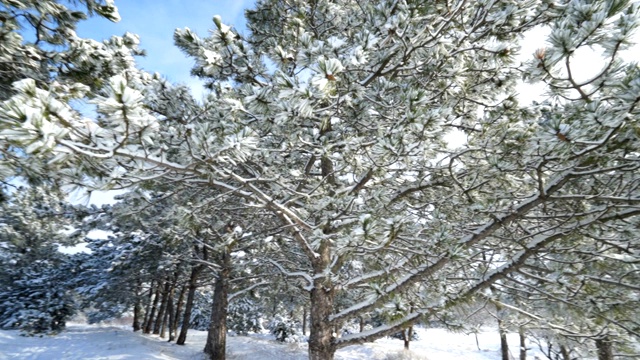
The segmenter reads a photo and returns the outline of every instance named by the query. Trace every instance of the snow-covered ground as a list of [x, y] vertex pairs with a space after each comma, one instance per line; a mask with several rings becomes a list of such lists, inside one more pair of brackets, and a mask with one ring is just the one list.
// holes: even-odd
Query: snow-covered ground
[[[205, 359], [202, 353], [206, 339], [206, 331], [190, 331], [186, 346], [178, 346], [157, 337], [134, 333], [125, 327], [70, 324], [64, 332], [56, 336], [28, 337], [20, 336], [19, 331], [0, 331], [0, 360], [23, 360], [27, 359], [54, 360], [72, 359], [83, 360], [143, 360], [147, 359], [170, 360], [201, 360]], [[476, 360], [499, 360], [499, 338], [496, 331], [488, 331], [478, 334], [478, 339], [481, 350], [477, 348], [475, 336], [451, 333], [441, 329], [417, 329], [419, 340], [412, 342], [410, 352], [402, 351], [403, 342], [396, 339], [382, 339], [370, 344], [349, 347], [339, 350], [336, 355], [336, 359], [347, 360]], [[257, 335], [248, 337], [240, 336], [228, 337], [228, 360], [298, 360], [307, 359], [306, 344], [280, 344], [267, 335]], [[513, 355], [517, 356], [517, 335], [514, 334], [509, 340]], [[533, 359], [537, 352], [532, 349], [528, 358]]]

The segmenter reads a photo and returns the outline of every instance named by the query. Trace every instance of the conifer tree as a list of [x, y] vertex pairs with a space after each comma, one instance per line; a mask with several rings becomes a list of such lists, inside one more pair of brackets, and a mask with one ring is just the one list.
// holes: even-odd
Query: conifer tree
[[[77, 181], [87, 174], [97, 177], [96, 184], [134, 186], [156, 178], [216, 192], [215, 201], [229, 200], [242, 209], [260, 209], [265, 223], [277, 223], [282, 241], [302, 255], [303, 261], [275, 263], [310, 297], [309, 357], [313, 360], [331, 359], [337, 349], [398, 332], [426, 316], [437, 315], [476, 296], [486, 296], [490, 286], [522, 286], [513, 274], [552, 281], [571, 274], [520, 271], [528, 266], [558, 266], [546, 258], [567, 242], [624, 252], [632, 262], [637, 260], [638, 239], [632, 235], [640, 216], [638, 178], [640, 69], [620, 57], [638, 23], [638, 5], [624, 0], [526, 0], [441, 1], [263, 0], [246, 13], [250, 34], [244, 36], [215, 17], [212, 34], [203, 38], [186, 28], [175, 31], [176, 44], [197, 62], [192, 73], [206, 80], [211, 93], [201, 105], [193, 100], [185, 88], [171, 85], [134, 67], [135, 39], [131, 34], [102, 45], [91, 69], [111, 68], [117, 73], [87, 86], [71, 81], [43, 88], [34, 78], [13, 83], [15, 95], [0, 105], [0, 140], [34, 157], [47, 158], [60, 176]], [[335, 326], [381, 307], [420, 282], [424, 287], [407, 315], [366, 332], [334, 337]], [[527, 32], [539, 26], [551, 29], [547, 44], [521, 64], [514, 59]], [[547, 91], [543, 105], [520, 104], [515, 86], [522, 80], [545, 84]], [[579, 53], [592, 47], [605, 64], [584, 80], [575, 76]], [[82, 117], [69, 106], [70, 97], [91, 99], [99, 114], [93, 122]], [[463, 145], [453, 149], [443, 139], [454, 130], [466, 139]], [[348, 305], [335, 300], [355, 289], [359, 296]], [[582, 255], [607, 262], [607, 250]], [[593, 338], [607, 351], [611, 338]], [[609, 323], [637, 336], [619, 321]]]

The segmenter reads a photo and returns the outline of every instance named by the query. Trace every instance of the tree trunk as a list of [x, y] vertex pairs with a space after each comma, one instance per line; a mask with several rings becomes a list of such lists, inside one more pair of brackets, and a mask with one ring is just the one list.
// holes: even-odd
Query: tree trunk
[[504, 328], [503, 319], [504, 315], [502, 306], [496, 304], [498, 328], [499, 328], [500, 342], [501, 360], [510, 360], [509, 353], [509, 348], [508, 346], [506, 329]]
[[321, 279], [314, 280], [314, 287], [311, 292], [311, 307], [310, 314], [311, 322], [309, 344], [309, 360], [329, 360], [333, 359], [336, 348], [333, 341], [332, 326], [328, 320], [333, 308], [333, 289], [325, 289]]
[[303, 306], [302, 326], [302, 334], [303, 336], [306, 335], [307, 319], [307, 310], [306, 306]]
[[171, 341], [175, 340], [175, 335], [179, 334], [178, 333], [179, 318], [182, 311], [182, 307], [184, 300], [184, 296], [189, 285], [185, 285], [181, 287], [181, 289], [178, 298], [173, 321], [171, 324], [172, 333], [174, 336], [174, 338], [169, 340]]
[[133, 320], [132, 327], [134, 332], [140, 331], [141, 327], [140, 320], [142, 311], [141, 300], [140, 295], [141, 297], [141, 285], [139, 282], [136, 287], [135, 300], [133, 312]]
[[[412, 339], [413, 335], [413, 325], [412, 325], [407, 328], [408, 329], [403, 330], [404, 344], [404, 348], [405, 350], [409, 350], [410, 343]], [[414, 306], [412, 302], [409, 309], [410, 314], [414, 311]]]
[[169, 336], [168, 342], [175, 340], [175, 333], [173, 325], [177, 316], [176, 312], [176, 308], [175, 308], [173, 299], [174, 297], [174, 292], [175, 288], [173, 288], [171, 294], [167, 307], [168, 319], [167, 328]]
[[523, 326], [519, 327], [519, 336], [520, 344], [519, 359], [522, 360], [527, 360], [527, 355], [526, 338], [525, 331], [523, 327], [521, 327]]
[[413, 326], [409, 326], [408, 328], [402, 331], [404, 343], [404, 348], [405, 350], [409, 350], [410, 344], [413, 334]]
[[179, 278], [180, 272], [176, 271], [174, 275], [174, 278], [169, 287], [166, 297], [165, 311], [162, 322], [160, 330], [160, 337], [164, 339], [167, 326], [169, 329], [169, 334], [171, 338], [171, 325], [173, 314], [173, 300], [175, 288]]
[[[309, 360], [333, 360], [336, 349], [332, 332], [333, 324], [328, 320], [333, 311], [334, 293], [334, 289], [330, 279], [325, 276], [315, 276], [313, 286], [310, 296], [311, 301], [310, 316], [309, 356]], [[323, 242], [318, 250], [319, 256], [313, 262], [314, 274], [322, 274], [330, 263], [330, 258], [329, 245]]]
[[[167, 327], [171, 328], [170, 327], [171, 322], [173, 314], [172, 315], [173, 309], [173, 298], [175, 282], [171, 287], [167, 296], [166, 308], [161, 327], [160, 332], [160, 339], [165, 337]], [[171, 331], [169, 328], [169, 332]]]
[[506, 335], [506, 331], [502, 328], [499, 329], [500, 334], [500, 338], [501, 348], [500, 346], [501, 354], [501, 359], [504, 360], [510, 360], [509, 353], [509, 349]]
[[197, 282], [200, 274], [204, 268], [203, 264], [192, 267], [188, 288], [188, 292], [183, 317], [182, 325], [180, 333], [176, 342], [177, 345], [185, 345], [187, 333], [190, 325], [190, 320], [193, 307], [194, 298], [197, 287]]
[[164, 286], [164, 290], [162, 292], [162, 300], [161, 304], [153, 330], [153, 334], [158, 334], [160, 333], [160, 329], [164, 318], [164, 314], [166, 310], [167, 303], [170, 286], [170, 283], [167, 281]]
[[149, 295], [146, 304], [143, 322], [142, 321], [142, 326], [143, 332], [146, 327], [151, 309], [152, 303], [153, 293], [153, 289], [154, 281], [152, 280], [149, 285]]
[[364, 330], [365, 325], [364, 316], [360, 316], [359, 319], [359, 332], [363, 332]]
[[560, 345], [560, 349], [563, 360], [571, 360], [570, 352], [568, 348], [564, 345]]
[[226, 322], [228, 306], [229, 276], [230, 274], [230, 252], [226, 248], [221, 255], [220, 268], [215, 284], [210, 326], [208, 332], [206, 345], [204, 351], [212, 360], [225, 360], [226, 352], [226, 340], [227, 326]]
[[144, 333], [147, 334], [151, 333], [153, 327], [153, 323], [155, 316], [156, 311], [160, 296], [160, 284], [158, 283], [156, 288], [155, 295], [152, 306], [151, 311], [149, 314], [149, 316], [145, 325]]
[[611, 341], [606, 337], [595, 340], [596, 344], [598, 357], [598, 360], [613, 360], [613, 350]]

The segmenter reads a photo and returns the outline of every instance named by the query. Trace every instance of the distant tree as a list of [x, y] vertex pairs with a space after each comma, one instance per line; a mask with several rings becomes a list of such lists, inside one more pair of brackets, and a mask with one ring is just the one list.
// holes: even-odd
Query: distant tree
[[74, 209], [62, 200], [63, 196], [54, 188], [44, 187], [22, 188], [15, 190], [7, 201], [0, 203], [0, 257], [3, 265], [0, 269], [0, 327], [19, 329], [28, 334], [58, 332], [64, 328], [67, 320], [77, 311], [77, 305], [72, 292], [71, 276], [76, 270], [70, 260], [70, 256], [59, 251], [60, 246], [71, 245], [78, 240], [78, 232], [74, 228], [76, 215]]

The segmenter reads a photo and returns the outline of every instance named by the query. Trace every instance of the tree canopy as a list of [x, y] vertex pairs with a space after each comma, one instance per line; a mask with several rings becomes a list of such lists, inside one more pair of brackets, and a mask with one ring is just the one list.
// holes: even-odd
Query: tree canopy
[[[169, 182], [172, 191], [200, 191], [204, 198], [180, 205], [256, 223], [254, 231], [236, 240], [274, 238], [293, 254], [288, 260], [276, 256], [269, 262], [310, 298], [309, 359], [331, 359], [336, 349], [393, 334], [422, 319], [437, 317], [458, 306], [503, 293], [523, 299], [523, 304], [542, 303], [588, 313], [588, 319], [559, 325], [552, 320], [555, 314], [506, 303], [541, 326], [569, 336], [627, 343], [640, 335], [638, 320], [632, 310], [637, 307], [640, 195], [638, 175], [640, 68], [620, 57], [639, 21], [638, 4], [622, 0], [585, 0], [387, 1], [261, 0], [246, 12], [249, 32], [244, 35], [214, 16], [212, 32], [204, 38], [187, 28], [175, 30], [175, 44], [196, 62], [191, 74], [204, 79], [210, 92], [202, 102], [194, 100], [188, 89], [136, 68], [137, 36], [129, 34], [100, 43], [65, 33], [69, 50], [60, 51], [63, 71], [44, 80], [26, 73], [17, 77], [0, 108], [1, 171], [7, 176], [30, 168], [25, 159], [38, 159], [59, 181], [103, 187], [137, 187], [146, 191]], [[410, 299], [412, 306], [401, 316], [368, 331], [342, 336], [333, 333], [342, 324], [378, 310], [399, 296]], [[547, 44], [521, 63], [515, 59], [529, 30], [548, 28]], [[576, 78], [577, 50], [591, 48], [604, 62], [586, 81]], [[545, 84], [544, 100], [530, 105], [521, 100], [515, 86], [524, 81]], [[97, 107], [94, 119], [75, 110], [74, 101], [84, 101]], [[457, 148], [443, 139], [453, 132], [466, 140]]]

